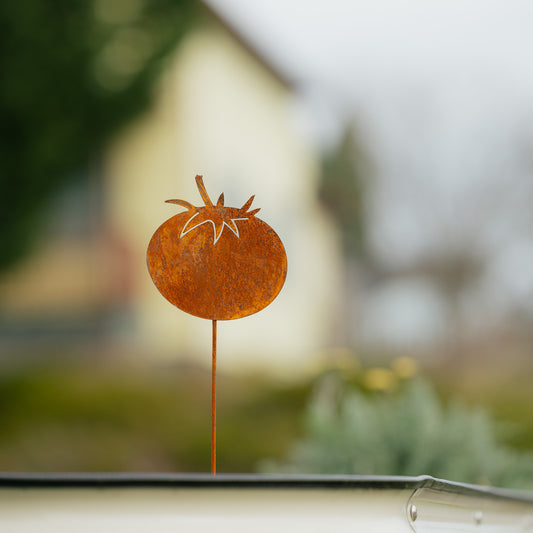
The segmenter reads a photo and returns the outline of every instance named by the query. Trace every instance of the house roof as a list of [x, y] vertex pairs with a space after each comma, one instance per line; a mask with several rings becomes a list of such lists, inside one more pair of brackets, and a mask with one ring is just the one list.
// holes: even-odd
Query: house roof
[[283, 85], [290, 90], [294, 90], [297, 84], [295, 79], [293, 78], [278, 65], [269, 57], [264, 53], [256, 43], [252, 43], [234, 23], [228, 19], [226, 15], [222, 14], [205, 0], [201, 4], [201, 10], [207, 17], [212, 19], [222, 26], [244, 49]]

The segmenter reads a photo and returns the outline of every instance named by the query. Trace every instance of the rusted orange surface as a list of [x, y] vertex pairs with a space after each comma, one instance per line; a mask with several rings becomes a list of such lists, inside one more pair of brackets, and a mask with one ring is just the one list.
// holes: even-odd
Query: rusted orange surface
[[282, 242], [272, 228], [255, 216], [259, 209], [249, 211], [253, 196], [240, 208], [225, 207], [223, 193], [215, 206], [211, 201], [203, 184], [202, 176], [196, 176], [196, 181], [205, 206], [197, 207], [183, 200], [166, 200], [186, 208], [185, 212], [176, 215], [165, 222], [156, 230], [148, 246], [147, 261], [151, 277], [161, 294], [170, 302], [185, 312], [202, 318], [214, 320], [229, 320], [248, 316], [261, 310], [274, 300], [284, 284], [287, 270], [287, 258]]

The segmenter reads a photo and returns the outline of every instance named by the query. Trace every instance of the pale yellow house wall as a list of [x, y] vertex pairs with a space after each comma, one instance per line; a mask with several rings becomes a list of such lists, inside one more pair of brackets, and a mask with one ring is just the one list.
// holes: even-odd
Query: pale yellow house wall
[[4, 313], [12, 320], [30, 320], [44, 317], [48, 320], [54, 319], [59, 322], [68, 316], [84, 316], [91, 310], [102, 308], [106, 304], [107, 277], [95, 275], [100, 269], [101, 265], [98, 260], [102, 255], [97, 242], [63, 242], [59, 240], [46, 243], [35, 251], [15, 269], [3, 276], [0, 286], [0, 299]]
[[281, 370], [302, 369], [313, 362], [313, 357], [327, 340], [337, 295], [338, 247], [331, 226], [318, 209], [314, 190], [318, 169], [316, 156], [303, 138], [297, 135], [290, 113], [291, 91], [222, 27], [213, 26], [200, 29], [187, 37], [170, 63], [160, 87], [155, 107], [118, 140], [109, 152], [106, 169], [108, 188], [109, 219], [116, 230], [127, 237], [135, 257], [137, 343], [157, 353], [175, 356], [195, 354], [209, 362], [211, 325], [209, 321], [196, 318], [179, 311], [160, 296], [150, 280], [145, 263], [146, 246], [155, 229], [178, 211], [178, 206], [165, 204], [166, 199], [181, 198], [197, 205], [202, 203], [194, 181], [195, 174], [202, 174], [208, 191], [214, 201], [224, 191], [227, 206], [240, 206], [254, 193], [254, 207], [263, 208], [258, 216], [271, 225], [280, 236], [286, 247], [289, 266], [285, 287], [275, 301], [260, 313], [240, 320], [219, 323], [219, 348], [221, 363], [228, 369], [256, 367]]

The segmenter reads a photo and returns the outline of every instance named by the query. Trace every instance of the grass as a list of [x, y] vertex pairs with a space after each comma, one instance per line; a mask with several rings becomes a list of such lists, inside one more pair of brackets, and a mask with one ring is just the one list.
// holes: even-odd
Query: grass
[[[42, 364], [28, 369], [4, 373], [0, 380], [0, 471], [208, 471], [210, 463], [210, 374], [205, 370], [179, 367], [126, 369], [121, 365], [84, 363]], [[253, 378], [244, 380], [220, 375], [218, 385], [218, 471], [251, 471], [261, 456], [280, 455], [296, 435], [299, 416], [306, 399], [306, 388], [267, 386]]]
[[[35, 359], [31, 365], [3, 368], [0, 378], [0, 470], [44, 472], [73, 471], [145, 471], [208, 472], [210, 465], [210, 373], [208, 369], [182, 364], [162, 366], [147, 362], [137, 363], [85, 357], [62, 359], [52, 357]], [[354, 361], [344, 361], [337, 367], [323, 370], [306, 382], [288, 384], [269, 381], [263, 377], [218, 375], [218, 472], [252, 472], [267, 459], [280, 464], [294, 444], [304, 437], [307, 408], [316, 385], [324, 374], [335, 373], [347, 387], [358, 391], [366, 397], [395, 394], [416, 370], [407, 358], [379, 368], [363, 368]], [[494, 369], [464, 369], [459, 377], [450, 369], [435, 369], [429, 376], [444, 409], [456, 397], [469, 409], [482, 405], [495, 421], [497, 443], [515, 450], [533, 450], [533, 390], [528, 382], [530, 370], [520, 369], [503, 373]]]

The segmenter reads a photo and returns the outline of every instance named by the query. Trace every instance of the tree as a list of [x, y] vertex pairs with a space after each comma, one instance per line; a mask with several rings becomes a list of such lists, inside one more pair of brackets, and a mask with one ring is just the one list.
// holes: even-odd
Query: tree
[[365, 228], [365, 197], [367, 177], [370, 172], [368, 158], [360, 145], [355, 127], [350, 125], [345, 131], [339, 144], [323, 158], [319, 195], [321, 201], [328, 210], [340, 229], [344, 256], [352, 258], [361, 258], [368, 253]]
[[3, 234], [3, 244], [0, 254], [0, 271], [10, 267], [25, 254], [37, 236], [50, 199], [76, 172], [84, 168], [114, 134], [149, 104], [152, 85], [164, 65], [164, 58], [173, 50], [192, 22], [195, 3], [191, 0], [89, 0], [84, 2], [25, 0], [4, 0], [0, 5], [0, 64], [2, 82], [0, 86], [0, 222]]
[[343, 308], [338, 319], [340, 327], [338, 332], [341, 342], [349, 346], [353, 343], [353, 335], [357, 321], [356, 317], [361, 293], [358, 286], [358, 278], [368, 273], [371, 256], [366, 228], [366, 206], [369, 177], [372, 171], [370, 161], [359, 140], [356, 128], [353, 124], [347, 127], [339, 144], [323, 158], [321, 177], [319, 188], [319, 198], [339, 228], [344, 259], [344, 285]]

